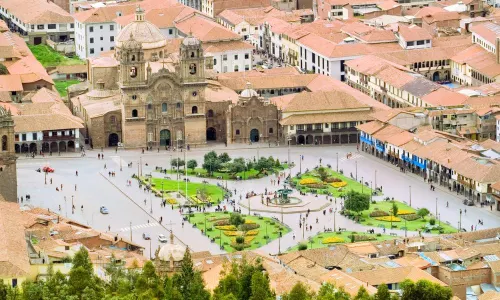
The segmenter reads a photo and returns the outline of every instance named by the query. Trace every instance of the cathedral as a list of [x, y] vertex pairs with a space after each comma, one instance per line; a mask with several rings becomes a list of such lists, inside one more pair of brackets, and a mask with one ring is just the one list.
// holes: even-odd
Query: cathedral
[[17, 182], [16, 159], [17, 159], [14, 148], [15, 143], [14, 140], [14, 122], [10, 111], [5, 110], [1, 105], [0, 108], [0, 143], [1, 141], [0, 150], [0, 198], [10, 202], [17, 202]]
[[190, 35], [181, 39], [166, 39], [157, 27], [145, 20], [144, 11], [138, 7], [135, 16], [135, 21], [124, 27], [119, 33], [114, 52], [88, 60], [89, 75], [86, 88], [80, 92], [70, 93], [71, 100], [70, 107], [74, 114], [82, 118], [85, 122], [83, 133], [91, 147], [111, 147], [122, 145], [126, 148], [205, 145], [209, 141], [232, 143], [265, 142], [274, 142], [280, 139], [279, 125], [280, 113], [276, 106], [258, 95], [250, 86], [239, 95], [234, 91], [217, 82], [216, 75], [210, 67], [211, 58], [204, 55], [203, 45], [197, 38]]

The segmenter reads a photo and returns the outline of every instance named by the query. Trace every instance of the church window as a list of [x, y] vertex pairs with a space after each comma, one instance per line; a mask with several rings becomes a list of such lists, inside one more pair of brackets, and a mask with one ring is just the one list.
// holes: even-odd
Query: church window
[[162, 103], [162, 111], [163, 113], [167, 112], [167, 103]]
[[192, 109], [192, 114], [197, 114], [198, 113], [198, 109], [197, 106], [193, 106]]
[[135, 55], [132, 55], [131, 61], [135, 61]]
[[132, 100], [137, 100], [137, 95], [132, 95]]
[[273, 132], [273, 128], [269, 128], [269, 133], [272, 134]]
[[2, 151], [7, 151], [8, 149], [8, 140], [6, 135], [5, 135], [3, 136], [2, 137]]
[[132, 116], [133, 118], [137, 118], [138, 116], [138, 112], [135, 108], [133, 111], [132, 109]]
[[217, 65], [217, 61], [214, 57], [214, 63], [213, 64], [214, 66]]
[[179, 108], [177, 109], [181, 108], [181, 103], [179, 102], [177, 103], [176, 104], [176, 108]]
[[214, 112], [211, 108], [209, 111], [208, 109], [208, 114], [207, 115], [209, 118], [214, 117]]
[[191, 57], [194, 58], [195, 57], [195, 53], [193, 52], [191, 52]]
[[238, 129], [236, 129], [236, 135], [240, 135], [240, 130]]
[[135, 78], [137, 75], [137, 68], [135, 67], [131, 67], [130, 70], [130, 77]]
[[150, 103], [147, 104], [147, 109], [150, 110], [152, 109], [152, 104]]

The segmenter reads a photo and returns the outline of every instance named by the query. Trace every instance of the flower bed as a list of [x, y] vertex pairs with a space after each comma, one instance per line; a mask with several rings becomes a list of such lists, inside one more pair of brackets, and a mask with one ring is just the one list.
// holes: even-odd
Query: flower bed
[[344, 239], [337, 237], [327, 237], [329, 238], [324, 238], [322, 241], [323, 244], [341, 243], [345, 242]]
[[215, 226], [216, 229], [227, 231], [237, 231], [237, 228], [233, 225], [223, 225], [221, 226]]
[[375, 210], [370, 213], [370, 217], [378, 217], [389, 216], [389, 213], [386, 212], [381, 210]]
[[322, 183], [313, 183], [315, 184], [311, 184], [307, 185], [308, 188], [317, 189], [323, 189], [327, 188], [327, 185], [326, 185]]
[[235, 231], [223, 231], [224, 235], [227, 236], [236, 236], [240, 235], [239, 232]]
[[304, 178], [299, 181], [299, 184], [304, 185], [309, 185], [318, 183], [318, 180], [313, 178]]
[[[255, 236], [245, 236], [244, 240], [244, 244], [250, 244], [255, 238]], [[232, 241], [233, 244], [236, 244], [236, 238], [233, 238]]]
[[412, 221], [422, 218], [416, 214], [405, 214], [407, 215], [403, 215], [400, 217], [408, 221]]
[[397, 217], [393, 216], [384, 216], [382, 217], [376, 217], [375, 219], [380, 221], [393, 222], [401, 222], [401, 219]]
[[365, 235], [354, 235], [354, 241], [356, 242], [367, 241], [376, 240], [376, 237], [375, 236]]
[[334, 177], [329, 177], [327, 178], [326, 178], [325, 182], [329, 183], [338, 182], [342, 182], [342, 180], [338, 178]]
[[172, 205], [174, 205], [178, 203], [175, 199], [171, 198], [169, 198], [165, 201], [168, 201], [166, 202]]
[[405, 209], [401, 210], [398, 210], [398, 213], [396, 214], [401, 215], [406, 215], [415, 214], [415, 211], [408, 210], [404, 210]]
[[256, 222], [252, 220], [248, 219], [245, 219], [245, 224], [255, 224]]
[[253, 229], [255, 230], [251, 230], [246, 232], [246, 236], [254, 236], [258, 234], [259, 232], [259, 230], [257, 229]]
[[333, 188], [338, 188], [345, 187], [347, 184], [347, 182], [343, 181], [339, 181], [341, 182], [335, 182], [331, 183], [331, 186], [335, 187]]

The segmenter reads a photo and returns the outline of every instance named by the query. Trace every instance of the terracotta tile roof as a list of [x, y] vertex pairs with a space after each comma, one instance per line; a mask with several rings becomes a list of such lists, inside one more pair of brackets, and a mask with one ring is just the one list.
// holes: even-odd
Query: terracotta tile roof
[[418, 10], [414, 15], [415, 18], [422, 18], [426, 16], [431, 16], [438, 13], [447, 12], [446, 10], [440, 7], [434, 7], [430, 6], [432, 7], [424, 7]]
[[420, 257], [421, 256], [408, 254], [404, 256], [393, 260], [392, 261], [403, 267], [408, 266], [416, 267], [420, 269], [425, 269], [431, 266], [431, 264], [427, 261]]
[[404, 113], [403, 109], [393, 108], [391, 109], [385, 110], [376, 112], [372, 114], [372, 117], [376, 120], [386, 123], [393, 118], [397, 116], [401, 113]]
[[23, 0], [22, 5], [15, 1], [9, 0], [0, 0], [0, 6], [8, 10], [10, 14], [21, 20], [21, 22], [28, 24], [37, 24], [60, 23], [73, 23], [74, 21], [73, 17], [66, 11], [51, 1], [41, 0]]
[[208, 83], [205, 89], [205, 100], [212, 102], [216, 102], [229, 101], [233, 103], [237, 103], [239, 96], [235, 91], [222, 85], [216, 81], [207, 81]]
[[405, 66], [411, 65], [417, 62], [421, 62], [424, 60], [434, 61], [437, 60], [445, 60], [449, 59], [461, 51], [465, 50], [466, 48], [470, 46], [470, 42], [466, 45], [452, 46], [447, 47], [443, 46], [439, 47], [435, 47], [423, 49], [416, 49], [409, 51], [407, 50], [397, 51], [386, 53], [378, 53], [374, 55], [376, 56], [400, 65]]
[[391, 0], [386, 0], [388, 1], [379, 2], [377, 5], [381, 10], [386, 11], [395, 8], [402, 5], [396, 2]]
[[270, 283], [270, 287], [275, 291], [277, 295], [282, 295], [291, 291], [294, 286], [299, 282], [304, 284], [309, 287], [311, 291], [316, 292], [320, 289], [320, 283], [296, 274], [294, 272], [273, 261], [265, 260], [264, 259], [263, 266], [269, 276]]
[[394, 136], [406, 131], [394, 125], [387, 124], [386, 126], [373, 134], [373, 137], [382, 142], [387, 142], [388, 139], [393, 136]]
[[371, 121], [370, 111], [353, 111], [351, 112], [340, 112], [318, 113], [296, 114], [287, 117], [281, 120], [279, 124], [283, 125], [313, 124], [322, 123], [347, 122], [362, 121]]
[[[411, 152], [421, 158], [424, 158], [435, 162], [448, 168], [454, 169], [452, 166], [459, 164], [466, 159], [473, 155], [469, 153], [464, 151], [456, 145], [452, 143], [449, 143], [445, 140], [438, 140], [421, 147], [415, 151]], [[404, 146], [402, 147], [406, 150]]]
[[13, 63], [8, 65], [6, 65], [10, 75], [15, 74], [21, 75], [21, 80], [25, 83], [30, 82], [34, 82], [40, 80], [44, 80], [49, 83], [53, 84], [53, 80], [47, 73], [45, 69], [37, 60], [34, 56], [28, 55]]
[[471, 25], [470, 31], [475, 34], [478, 35], [489, 42], [493, 45], [497, 44], [496, 43], [496, 38], [500, 37], [500, 25], [490, 22], [483, 22], [479, 23], [472, 23]]
[[0, 240], [2, 241], [0, 244], [0, 277], [5, 278], [13, 278], [26, 277], [30, 271], [29, 256], [28, 258], [27, 244], [25, 237], [24, 229], [22, 225], [22, 217], [21, 212], [17, 203], [11, 203], [7, 202], [3, 199], [0, 199]]
[[377, 286], [383, 284], [398, 283], [402, 282], [406, 279], [409, 279], [413, 281], [416, 281], [424, 279], [432, 282], [437, 283], [442, 286], [447, 286], [445, 283], [439, 280], [430, 274], [416, 267], [408, 266], [410, 267], [405, 267], [384, 269], [364, 271], [351, 273], [350, 275], [359, 280], [373, 286]]
[[411, 133], [407, 131], [403, 131], [399, 133], [392, 136], [387, 137], [386, 140], [387, 143], [398, 147], [403, 145], [413, 140], [414, 139], [414, 135]]
[[9, 91], [7, 92], [16, 91], [22, 91], [24, 90], [22, 85], [21, 76], [19, 75], [0, 75], [0, 91]]
[[471, 156], [459, 162], [456, 161], [451, 164], [451, 168], [459, 174], [467, 178], [471, 179], [480, 183], [494, 183], [500, 180], [500, 165], [498, 162], [484, 158]]
[[136, 8], [136, 4], [127, 4], [125, 5], [120, 5], [106, 6], [93, 9], [86, 10], [73, 14], [73, 17], [80, 23], [87, 23], [85, 24], [94, 23], [101, 23], [112, 22], [120, 15], [124, 16], [129, 15], [133, 16]]
[[348, 293], [352, 296], [355, 296], [358, 292], [360, 287], [363, 286], [368, 292], [371, 295], [375, 294], [378, 290], [376, 288], [370, 285], [367, 285], [363, 282], [354, 277], [350, 276], [350, 275], [339, 270], [333, 270], [321, 276], [322, 281], [331, 283], [340, 288], [341, 286]]
[[214, 0], [213, 3], [213, 15], [216, 16], [224, 10], [228, 9], [245, 8], [265, 7], [269, 7], [271, 3], [270, 0]]
[[258, 90], [282, 88], [304, 88], [318, 75], [314, 74], [286, 75], [276, 74], [277, 75], [272, 74], [266, 75], [265, 73], [258, 76], [246, 76], [245, 72], [236, 72], [232, 75], [227, 73], [219, 74], [218, 80], [221, 84], [230, 88], [236, 91], [241, 91], [245, 89], [249, 81], [254, 89]]
[[385, 124], [378, 121], [374, 121], [370, 122], [358, 125], [356, 128], [361, 131], [371, 135], [377, 132], [385, 127]]
[[487, 139], [480, 143], [480, 145], [486, 149], [492, 149], [500, 153], [500, 142], [498, 142], [494, 140], [491, 139]]
[[250, 44], [246, 42], [239, 40], [237, 41], [221, 41], [213, 43], [206, 43], [202, 45], [204, 49], [204, 50], [207, 54], [211, 54], [220, 53], [228, 51], [246, 50], [250, 50], [255, 48]]
[[[175, 27], [175, 22], [197, 11], [194, 9], [183, 5], [179, 3], [174, 3], [162, 8], [158, 8], [147, 10], [145, 14], [145, 19], [159, 28], [162, 29]], [[136, 15], [132, 14], [128, 14], [114, 19], [115, 22], [119, 24], [123, 27], [134, 21]]]
[[471, 97], [467, 99], [466, 98], [465, 104], [475, 109], [477, 109], [500, 105], [500, 96], [491, 96], [489, 97]]
[[297, 94], [291, 102], [289, 103], [284, 112], [313, 111], [339, 110], [358, 109], [364, 108], [369, 110], [369, 106], [359, 102], [351, 95], [341, 91], [330, 91], [326, 92], [320, 91], [322, 92], [305, 92]]
[[389, 30], [380, 29], [375, 27], [366, 25], [363, 23], [352, 23], [344, 26], [341, 30], [345, 33], [367, 43], [388, 42], [393, 42], [397, 41], [397, 40], [393, 32]]
[[201, 41], [204, 42], [224, 40], [239, 40], [241, 39], [240, 35], [239, 35], [203, 16], [197, 13], [194, 13], [176, 21], [174, 26], [186, 35], [190, 33]]
[[432, 24], [436, 22], [448, 21], [453, 20], [460, 20], [460, 14], [457, 12], [439, 12], [431, 15], [426, 15], [422, 17], [422, 22], [424, 22], [428, 24]]
[[413, 73], [412, 71], [405, 67], [396, 64], [384, 59], [380, 59], [380, 58], [374, 55], [366, 55], [346, 62], [345, 64], [351, 68], [363, 74], [368, 75], [376, 75], [381, 71], [387, 68], [392, 68], [393, 72], [397, 70], [402, 71], [409, 73]]
[[489, 52], [483, 48], [479, 45], [476, 44], [458, 53], [456, 56], [452, 57], [452, 60], [458, 63], [467, 64], [472, 68], [484, 75], [493, 78], [500, 75], [500, 65], [496, 63], [496, 59], [494, 54]]
[[414, 25], [407, 26], [405, 25], [399, 25], [398, 28], [398, 33], [401, 38], [407, 42], [410, 41], [426, 40], [430, 40], [433, 38], [432, 37], [426, 30], [421, 27]]
[[500, 300], [500, 292], [491, 290], [488, 291], [478, 296], [477, 300]]
[[427, 103], [433, 106], [453, 106], [460, 105], [464, 103], [468, 97], [465, 95], [450, 90], [446, 88], [440, 88], [422, 97], [422, 101]]
[[41, 103], [14, 104], [18, 110], [18, 113], [13, 116], [15, 127], [15, 132], [32, 132], [48, 130], [70, 129], [83, 128], [83, 121], [77, 117], [73, 116], [63, 102], [43, 102]]

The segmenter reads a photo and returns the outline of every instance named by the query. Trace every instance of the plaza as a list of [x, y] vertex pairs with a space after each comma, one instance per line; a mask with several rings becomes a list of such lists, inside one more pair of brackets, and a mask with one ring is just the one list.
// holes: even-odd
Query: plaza
[[[183, 211], [172, 205], [161, 206], [161, 199], [139, 187], [137, 181], [132, 179], [132, 175], [138, 173], [138, 165], [141, 161], [143, 174], [154, 173], [156, 167], [170, 168], [170, 158], [184, 153], [168, 151], [146, 151], [143, 155], [140, 150], [105, 149], [101, 152], [96, 149], [86, 151], [85, 158], [72, 154], [18, 159], [18, 195], [24, 199], [22, 205], [44, 207], [86, 225], [129, 239], [145, 247], [144, 253], [148, 258], [161, 244], [157, 238], [159, 234], [168, 235], [172, 229], [178, 243], [187, 245], [194, 251], [209, 251], [215, 254], [224, 252], [214, 243], [184, 219]], [[373, 196], [374, 201], [382, 201], [386, 197], [394, 198], [416, 209], [425, 207], [433, 214], [437, 211], [440, 221], [456, 228], [460, 226], [470, 231], [471, 226], [480, 229], [500, 227], [500, 212], [477, 206], [464, 206], [462, 197], [438, 187], [433, 192], [427, 183], [417, 176], [409, 173], [402, 173], [395, 167], [365, 153], [356, 151], [356, 146], [310, 146], [270, 147], [266, 144], [254, 145], [234, 145], [227, 147], [222, 144], [211, 144], [203, 148], [193, 148], [186, 153], [187, 159], [196, 159], [200, 165], [206, 152], [214, 150], [219, 154], [227, 151], [229, 155], [253, 159], [258, 156], [273, 156], [283, 162], [289, 159], [296, 164], [291, 168], [283, 171], [287, 176], [289, 171], [294, 177], [302, 169], [315, 169], [321, 159], [324, 165], [329, 164], [335, 169], [337, 163], [345, 174], [356, 173], [363, 180], [383, 189], [383, 195]], [[264, 217], [277, 218], [291, 231], [263, 246], [259, 250], [273, 255], [291, 248], [328, 228], [345, 228], [349, 231], [364, 232], [373, 228], [377, 234], [384, 232], [381, 228], [359, 224], [339, 214], [342, 203], [341, 199], [333, 197], [327, 201], [324, 195], [303, 197], [302, 203], [288, 208], [264, 206], [259, 195], [247, 201], [246, 194], [252, 192], [260, 195], [267, 189], [272, 192], [284, 187], [270, 184], [277, 177], [273, 175], [257, 179], [234, 181], [189, 177], [191, 183], [201, 183], [204, 179], [210, 184], [226, 185], [229, 190], [236, 191], [230, 199], [235, 201], [235, 208], [245, 214], [258, 214]], [[309, 208], [310, 212], [305, 223], [313, 229], [305, 231], [299, 225], [299, 219], [304, 217]], [[386, 229], [386, 233], [405, 237], [405, 231], [398, 229]], [[56, 171], [46, 175], [35, 170], [48, 165]], [[226, 200], [219, 204], [232, 212], [233, 206]], [[100, 214], [100, 206], [105, 206], [110, 214]], [[407, 237], [418, 235], [417, 231], [407, 231]], [[142, 239], [143, 232], [150, 234], [151, 240]], [[179, 183], [179, 191], [186, 189], [183, 181]], [[98, 159], [98, 153], [104, 154], [104, 159]], [[216, 206], [206, 209], [212, 213]], [[478, 225], [479, 218], [485, 225]], [[348, 159], [347, 153], [353, 153]]]

